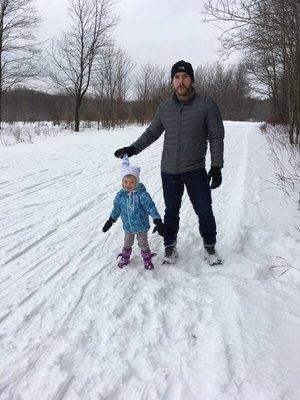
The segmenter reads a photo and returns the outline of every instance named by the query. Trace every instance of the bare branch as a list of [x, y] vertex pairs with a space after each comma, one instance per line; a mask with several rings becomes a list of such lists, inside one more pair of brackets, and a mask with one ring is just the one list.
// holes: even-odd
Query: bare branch
[[71, 30], [63, 34], [60, 40], [53, 42], [52, 51], [52, 67], [50, 73], [50, 77], [57, 87], [62, 89], [76, 98], [75, 115], [75, 130], [79, 130], [79, 112], [82, 100], [90, 87], [93, 69], [96, 61], [100, 59], [105, 48], [111, 44], [110, 31], [118, 23], [118, 18], [112, 14], [112, 8], [114, 4], [113, 0], [71, 0], [69, 8], [69, 12], [72, 22]]

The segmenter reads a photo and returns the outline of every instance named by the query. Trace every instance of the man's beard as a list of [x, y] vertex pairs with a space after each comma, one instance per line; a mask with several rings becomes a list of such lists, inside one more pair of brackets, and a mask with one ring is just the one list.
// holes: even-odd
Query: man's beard
[[189, 95], [191, 90], [191, 87], [185, 88], [187, 87], [181, 87], [175, 90], [176, 95], [180, 96], [181, 97], [185, 97]]

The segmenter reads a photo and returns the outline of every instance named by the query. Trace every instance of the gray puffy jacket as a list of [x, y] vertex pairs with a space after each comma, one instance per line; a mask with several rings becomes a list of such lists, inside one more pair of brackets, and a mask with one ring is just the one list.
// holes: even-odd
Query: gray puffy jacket
[[199, 96], [194, 89], [188, 100], [184, 103], [179, 102], [174, 94], [173, 98], [165, 101], [160, 104], [150, 125], [146, 130], [131, 146], [134, 146], [137, 154], [153, 143], [165, 131], [164, 143], [161, 164], [161, 170], [166, 173], [175, 174], [191, 171], [200, 168], [205, 167], [205, 159], [207, 148], [207, 144], [209, 141], [212, 166], [223, 167], [224, 137], [224, 129], [221, 115], [218, 107], [212, 98], [208, 96]]

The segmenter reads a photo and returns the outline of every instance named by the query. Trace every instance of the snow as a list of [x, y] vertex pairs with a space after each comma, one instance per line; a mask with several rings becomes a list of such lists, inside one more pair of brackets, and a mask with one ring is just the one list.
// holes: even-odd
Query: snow
[[[213, 205], [218, 228], [218, 251], [226, 261], [222, 267], [208, 267], [202, 260], [202, 247], [195, 216], [186, 194], [183, 199], [178, 243], [179, 259], [175, 266], [160, 265], [164, 247], [159, 236], [150, 234], [151, 250], [158, 253], [153, 271], [144, 271], [137, 245], [131, 263], [124, 271], [116, 268], [116, 256], [122, 247], [123, 235], [120, 220], [105, 235], [101, 230], [110, 212], [115, 194], [120, 186], [120, 163], [113, 155], [114, 150], [130, 143], [142, 133], [143, 128], [134, 126], [112, 131], [86, 131], [82, 133], [59, 136], [35, 143], [0, 148], [0, 260], [0, 400], [95, 400], [298, 400], [300, 396], [300, 274], [299, 270], [300, 248], [295, 219], [299, 214], [294, 202], [287, 202], [282, 193], [269, 188], [274, 169], [267, 157], [268, 144], [255, 123], [226, 122], [225, 161], [222, 187], [213, 192]], [[159, 168], [162, 138], [131, 161], [142, 168], [141, 177], [162, 215], [164, 210]]]

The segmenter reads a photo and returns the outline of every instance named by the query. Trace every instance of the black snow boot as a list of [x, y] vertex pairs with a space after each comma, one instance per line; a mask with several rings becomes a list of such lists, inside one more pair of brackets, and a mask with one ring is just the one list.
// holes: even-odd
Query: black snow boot
[[176, 247], [176, 245], [171, 245], [173, 246], [167, 246], [165, 247], [165, 251], [163, 259], [163, 264], [175, 264], [177, 259], [178, 255]]
[[208, 245], [204, 244], [204, 260], [211, 266], [217, 265], [221, 265], [222, 264], [222, 260], [218, 253], [215, 249], [215, 245]]

